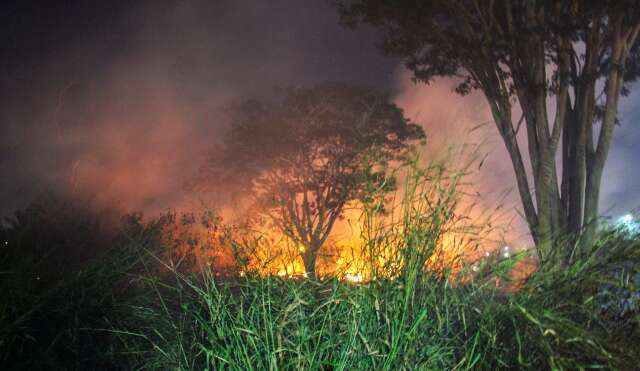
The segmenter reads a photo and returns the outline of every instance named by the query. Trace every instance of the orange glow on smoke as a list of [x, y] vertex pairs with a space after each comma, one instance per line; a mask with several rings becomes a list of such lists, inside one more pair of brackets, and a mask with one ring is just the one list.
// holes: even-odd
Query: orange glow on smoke
[[[529, 244], [515, 211], [514, 194], [502, 195], [513, 184], [510, 166], [502, 157], [489, 152], [487, 157], [474, 166], [473, 187], [462, 191], [479, 197], [465, 197], [457, 207], [468, 219], [468, 223], [489, 225], [479, 237], [461, 230], [445, 232], [436, 243], [436, 250], [426, 263], [429, 268], [440, 270], [450, 267], [454, 274], [462, 270], [465, 262], [473, 262], [485, 258], [484, 253], [504, 246], [506, 240], [515, 245], [522, 246]], [[498, 152], [503, 149], [500, 142], [490, 142], [485, 139], [495, 133], [487, 130], [495, 130], [490, 122], [480, 130], [471, 130], [476, 126], [490, 119], [490, 113], [483, 98], [477, 94], [462, 98], [451, 93], [454, 81], [440, 80], [428, 86], [412, 85], [406, 72], [402, 71], [398, 73], [399, 94], [395, 97], [396, 103], [405, 110], [406, 115], [423, 126], [429, 138], [423, 157], [431, 159], [444, 155], [459, 155], [448, 151], [450, 145], [471, 145], [481, 149], [476, 155], [483, 159], [481, 143]], [[260, 238], [246, 235], [245, 243], [254, 247], [246, 255], [242, 264], [238, 263], [238, 252], [231, 242], [220, 238], [219, 232], [195, 223], [174, 228], [169, 235], [172, 251], [178, 256], [193, 255], [194, 264], [203, 265], [212, 264], [222, 271], [246, 274], [250, 271], [263, 275], [272, 275], [284, 277], [301, 277], [306, 274], [300, 254], [301, 247], [264, 225], [253, 226]], [[379, 247], [374, 257], [368, 256], [364, 222], [358, 209], [345, 210], [344, 219], [336, 224], [329, 239], [321, 249], [316, 268], [319, 277], [331, 275], [355, 282], [364, 282], [371, 279], [374, 269], [377, 274], [392, 275], [393, 263], [399, 247], [390, 242]], [[137, 168], [111, 171], [112, 187], [120, 194], [126, 194], [123, 190], [137, 174]], [[164, 174], [151, 173], [147, 178], [149, 182], [140, 187], [141, 192], [148, 192], [147, 188], [158, 187]], [[534, 269], [530, 264], [518, 263], [516, 278], [524, 278]], [[223, 210], [224, 221], [233, 220], [232, 212]], [[76, 170], [82, 175], [84, 167], [82, 161]], [[463, 138], [470, 143], [448, 143]], [[142, 195], [132, 194], [133, 199], [143, 199]], [[177, 123], [180, 115], [174, 114], [173, 118]], [[174, 207], [182, 202], [171, 200]]]

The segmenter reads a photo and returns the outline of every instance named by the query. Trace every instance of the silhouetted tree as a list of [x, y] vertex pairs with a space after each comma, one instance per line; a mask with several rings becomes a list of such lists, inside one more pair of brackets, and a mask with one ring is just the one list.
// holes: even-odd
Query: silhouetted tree
[[[414, 72], [416, 80], [428, 83], [438, 76], [453, 76], [461, 79], [456, 91], [462, 95], [478, 89], [483, 92], [490, 106], [494, 121], [505, 144], [514, 169], [525, 216], [534, 239], [539, 246], [546, 244], [555, 237], [568, 233], [576, 235], [584, 231], [583, 242], [590, 246], [595, 235], [601, 180], [615, 125], [619, 98], [626, 93], [627, 83], [637, 78], [639, 53], [636, 42], [640, 27], [640, 2], [636, 0], [573, 0], [567, 1], [535, 0], [339, 0], [340, 17], [346, 25], [371, 24], [384, 32], [383, 50], [404, 59], [407, 68]], [[523, 122], [526, 133], [531, 168], [527, 169], [523, 160], [523, 150], [515, 139]], [[558, 179], [556, 160], [560, 156], [562, 165], [562, 179]], [[518, 106], [523, 114], [520, 119], [513, 114]]]
[[284, 92], [281, 97], [271, 102], [249, 101], [234, 107], [232, 126], [224, 145], [206, 167], [208, 174], [204, 179], [217, 180], [219, 185], [231, 184], [251, 190], [262, 212], [266, 214], [276, 227], [300, 247], [300, 253], [308, 276], [314, 279], [316, 260], [319, 251], [348, 202], [363, 196], [362, 192], [367, 182], [375, 182], [389, 190], [394, 186], [383, 171], [389, 161], [400, 159], [410, 147], [410, 142], [424, 138], [423, 130], [406, 119], [400, 109], [389, 101], [387, 96], [368, 89], [339, 84], [325, 84], [309, 89], [295, 89]]

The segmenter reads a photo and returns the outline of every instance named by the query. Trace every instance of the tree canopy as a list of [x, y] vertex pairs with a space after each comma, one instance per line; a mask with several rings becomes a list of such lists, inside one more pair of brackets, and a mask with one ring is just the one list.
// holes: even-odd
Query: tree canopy
[[414, 142], [425, 138], [422, 128], [406, 119], [401, 109], [389, 101], [388, 96], [370, 89], [340, 84], [323, 84], [312, 88], [288, 90], [272, 101], [249, 100], [234, 107], [232, 125], [223, 146], [211, 159], [207, 167], [208, 179], [216, 181], [220, 186], [231, 184], [252, 194], [261, 212], [265, 213], [277, 228], [298, 245], [308, 276], [315, 277], [315, 263], [319, 250], [328, 237], [335, 223], [342, 214], [347, 203], [365, 197], [364, 188], [372, 183], [390, 190], [395, 185], [384, 172], [389, 162], [402, 159]]
[[[505, 144], [513, 166], [525, 216], [537, 245], [546, 244], [561, 235], [584, 233], [583, 243], [590, 244], [595, 234], [601, 178], [611, 143], [620, 96], [628, 92], [629, 83], [636, 80], [639, 72], [637, 38], [640, 28], [640, 2], [633, 0], [592, 1], [588, 0], [557, 1], [548, 0], [347, 0], [338, 2], [342, 22], [349, 27], [364, 23], [370, 24], [382, 31], [382, 49], [389, 54], [401, 57], [417, 81], [429, 83], [436, 77], [457, 77], [460, 82], [455, 90], [462, 95], [480, 89], [487, 99], [497, 128]], [[523, 159], [523, 149], [516, 140], [521, 126], [526, 131], [529, 165]], [[522, 118], [514, 117], [518, 107], [522, 113]], [[555, 165], [558, 157], [561, 161], [560, 169]]]

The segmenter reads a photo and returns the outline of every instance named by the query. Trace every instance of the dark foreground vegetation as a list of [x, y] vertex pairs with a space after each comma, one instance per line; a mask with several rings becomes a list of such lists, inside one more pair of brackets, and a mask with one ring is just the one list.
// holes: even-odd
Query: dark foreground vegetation
[[[513, 168], [523, 214], [535, 246], [530, 255], [504, 253], [477, 262], [469, 261], [478, 245], [478, 229], [454, 227], [472, 216], [462, 213], [457, 193], [460, 177], [435, 167], [420, 168], [403, 183], [396, 184], [394, 167], [408, 160], [415, 144], [426, 139], [421, 127], [409, 121], [387, 95], [339, 84], [324, 84], [311, 89], [290, 89], [263, 102], [249, 100], [230, 110], [231, 126], [223, 147], [212, 149], [212, 159], [201, 176], [208, 189], [255, 196], [259, 209], [247, 218], [266, 219], [255, 228], [277, 230], [293, 243], [294, 257], [304, 268], [304, 276], [283, 278], [267, 266], [273, 262], [267, 239], [222, 224], [214, 212], [199, 218], [170, 214], [146, 221], [136, 214], [123, 217], [102, 214], [78, 201], [47, 195], [0, 225], [0, 370], [100, 369], [255, 370], [348, 370], [640, 369], [640, 234], [630, 226], [603, 227], [599, 209], [602, 178], [618, 117], [618, 105], [640, 76], [640, 8], [637, 0], [577, 1], [344, 0], [335, 2], [344, 26], [370, 25], [382, 33], [381, 51], [402, 60], [416, 82], [428, 83], [440, 78], [456, 78], [456, 92], [464, 96], [476, 91], [484, 96]], [[354, 204], [362, 206], [361, 277], [352, 282], [321, 268], [333, 227]], [[201, 221], [213, 245], [227, 248], [224, 254], [208, 249], [188, 231]], [[460, 256], [445, 256], [445, 238], [452, 230], [462, 242]], [[526, 277], [515, 275], [515, 268], [525, 261], [534, 262], [535, 270]], [[62, 110], [64, 91], [60, 92], [54, 122]], [[240, 184], [210, 184], [224, 176]], [[401, 185], [404, 192], [398, 205], [391, 204]], [[143, 58], [159, 60], [144, 47]]]
[[[583, 368], [632, 369], [640, 363], [640, 336], [637, 286], [640, 257], [640, 239], [628, 230], [602, 230], [598, 243], [589, 252], [576, 252], [569, 265], [563, 265], [549, 253], [540, 263], [536, 272], [515, 290], [505, 290], [509, 261], [492, 264], [469, 280], [450, 280], [449, 276], [424, 270], [420, 254], [405, 254], [405, 263], [394, 279], [381, 279], [361, 285], [329, 278], [316, 281], [251, 275], [216, 278], [212, 270], [197, 271], [177, 268], [164, 258], [162, 231], [177, 220], [167, 217], [144, 223], [136, 215], [125, 218], [115, 234], [90, 215], [66, 204], [57, 206], [55, 212], [44, 207], [31, 207], [2, 228], [0, 327], [0, 363], [3, 369], [213, 369], [436, 369], [574, 369]], [[429, 235], [414, 229], [403, 234], [407, 246], [428, 245]], [[101, 254], [82, 256], [89, 247]]]

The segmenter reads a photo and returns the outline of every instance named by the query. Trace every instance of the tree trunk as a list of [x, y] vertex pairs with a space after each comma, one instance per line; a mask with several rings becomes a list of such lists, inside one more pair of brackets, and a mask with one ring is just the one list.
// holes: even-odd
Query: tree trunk
[[316, 278], [316, 264], [318, 248], [318, 243], [313, 242], [308, 245], [310, 246], [305, 246], [305, 251], [302, 253], [302, 257], [306, 275], [308, 279], [315, 280]]
[[587, 169], [586, 190], [584, 214], [585, 232], [583, 238], [583, 245], [588, 247], [594, 243], [598, 224], [598, 206], [602, 176], [610, 145], [613, 134], [617, 112], [617, 108], [622, 82], [622, 78], [618, 76], [618, 72], [612, 72], [612, 77], [608, 83], [612, 85], [607, 88], [607, 100], [603, 122], [596, 151], [587, 162]]
[[619, 99], [623, 84], [623, 68], [627, 58], [629, 49], [634, 43], [640, 29], [640, 24], [634, 27], [633, 32], [625, 33], [622, 29], [622, 18], [612, 25], [614, 31], [611, 58], [611, 66], [607, 77], [605, 109], [600, 132], [598, 136], [597, 147], [592, 152], [587, 160], [587, 171], [585, 203], [585, 234], [583, 240], [583, 245], [590, 246], [594, 243], [598, 224], [598, 205], [602, 174], [609, 151], [617, 116]]
[[569, 200], [569, 230], [572, 234], [577, 235], [581, 232], [583, 223], [584, 188], [586, 175], [586, 126], [592, 123], [587, 117], [587, 108], [585, 99], [579, 98], [577, 102], [580, 106], [578, 108], [577, 118], [574, 123], [573, 132], [574, 136], [570, 150], [571, 156], [570, 167], [566, 170], [569, 174], [570, 179]]
[[583, 247], [591, 247], [595, 241], [598, 223], [598, 205], [602, 172], [602, 169], [596, 173], [597, 169], [594, 170], [587, 179], [586, 189], [587, 188], [585, 203], [585, 215], [584, 213], [585, 227], [581, 243]]
[[[492, 110], [493, 118], [504, 141], [514, 169], [519, 192], [524, 208], [525, 216], [535, 243], [539, 250], [544, 251], [559, 237], [583, 235], [581, 241], [582, 246], [592, 246], [596, 234], [601, 178], [609, 149], [616, 118], [619, 98], [623, 82], [622, 73], [629, 50], [640, 31], [640, 24], [625, 30], [621, 18], [610, 19], [610, 23], [607, 27], [612, 33], [610, 70], [607, 77], [605, 110], [597, 145], [594, 147], [593, 128], [596, 99], [595, 84], [599, 71], [602, 32], [600, 18], [593, 21], [586, 43], [586, 57], [584, 67], [581, 71], [576, 66], [572, 67], [567, 54], [562, 54], [559, 84], [573, 71], [575, 102], [573, 109], [566, 89], [568, 85], [558, 85], [558, 107], [566, 107], [565, 113], [557, 111], [553, 126], [549, 127], [548, 109], [546, 103], [548, 85], [545, 72], [544, 46], [535, 36], [520, 50], [522, 59], [510, 66], [518, 100], [526, 122], [529, 155], [533, 172], [533, 187], [529, 187], [529, 181], [511, 119], [511, 106], [500, 73], [490, 70], [491, 60], [475, 65], [474, 77], [478, 79]], [[559, 183], [556, 162], [559, 141], [562, 136], [562, 181]], [[559, 55], [563, 52], [562, 46], [558, 51]], [[565, 46], [571, 47], [570, 40]]]
[[504, 117], [498, 109], [493, 109], [493, 115], [494, 119], [498, 126], [500, 132], [502, 136], [514, 170], [519, 193], [523, 206], [526, 220], [535, 243], [539, 243], [538, 225], [539, 221], [535, 210], [530, 190], [525, 167], [517, 142], [516, 135], [511, 124], [510, 118]]

